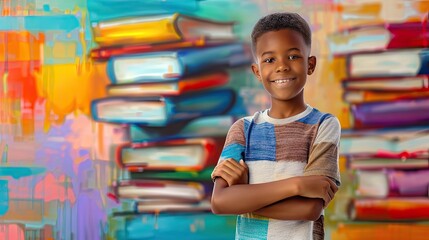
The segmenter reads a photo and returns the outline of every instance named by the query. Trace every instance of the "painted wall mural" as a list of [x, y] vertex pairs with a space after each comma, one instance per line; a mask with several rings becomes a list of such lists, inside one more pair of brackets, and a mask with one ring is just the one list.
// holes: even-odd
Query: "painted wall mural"
[[342, 132], [340, 164], [343, 184], [335, 199], [325, 211], [326, 239], [340, 240], [359, 239], [369, 235], [373, 239], [425, 239], [429, 228], [429, 173], [429, 87], [428, 52], [429, 36], [428, 15], [429, 5], [428, 1], [348, 0], [186, 0], [5, 0], [1, 2], [0, 33], [0, 239], [12, 240], [37, 239], [172, 239], [233, 239], [235, 231], [235, 216], [216, 216], [210, 212], [211, 172], [215, 165], [230, 125], [237, 119], [269, 106], [269, 99], [250, 71], [251, 56], [249, 35], [255, 22], [264, 14], [280, 11], [298, 12], [309, 22], [313, 32], [312, 54], [317, 56], [318, 61], [315, 74], [309, 77], [306, 90], [306, 102], [319, 109], [335, 114], [341, 120]]

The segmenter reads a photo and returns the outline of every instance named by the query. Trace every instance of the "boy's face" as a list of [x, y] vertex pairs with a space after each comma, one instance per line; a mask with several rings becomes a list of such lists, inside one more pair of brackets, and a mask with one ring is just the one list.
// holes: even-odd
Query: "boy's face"
[[309, 57], [310, 49], [306, 44], [303, 37], [299, 32], [289, 29], [282, 29], [284, 30], [266, 32], [257, 39], [257, 43], [255, 47], [256, 63], [252, 65], [252, 69], [257, 78], [263, 85], [270, 95], [273, 101], [286, 101], [303, 99], [303, 89], [306, 82], [307, 74], [309, 75], [313, 73], [316, 64], [316, 60], [315, 56]]

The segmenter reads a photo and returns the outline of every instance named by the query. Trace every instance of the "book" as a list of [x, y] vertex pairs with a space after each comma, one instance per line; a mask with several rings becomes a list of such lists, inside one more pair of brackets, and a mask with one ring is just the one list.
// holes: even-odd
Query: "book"
[[391, 50], [367, 53], [359, 53], [348, 55], [347, 60], [347, 70], [349, 78], [380, 77], [382, 76], [386, 77], [395, 76], [400, 77], [415, 76], [425, 74], [429, 74], [429, 49], [401, 49], [399, 50]]
[[429, 199], [424, 197], [418, 197], [410, 198], [412, 197], [404, 198], [369, 199], [353, 199], [350, 203], [349, 210], [349, 215], [350, 219], [362, 221], [422, 221], [429, 220]]
[[233, 30], [234, 22], [217, 22], [176, 13], [174, 14], [144, 16], [115, 19], [97, 22], [92, 25], [94, 40], [99, 46], [125, 45], [139, 43], [156, 43], [173, 42], [199, 38], [203, 39], [218, 40], [231, 40], [235, 39]]
[[405, 99], [388, 102], [377, 102], [357, 104], [351, 106], [351, 110], [354, 119], [353, 122], [355, 128], [366, 128], [389, 127], [411, 126], [427, 124], [429, 121], [429, 111], [426, 110], [429, 108], [429, 98], [419, 98], [417, 99]]
[[419, 151], [428, 149], [427, 144], [429, 140], [429, 133], [428, 135], [429, 127], [427, 126], [423, 126], [419, 127], [409, 127], [402, 129], [380, 129], [368, 131], [346, 131], [342, 132], [342, 136], [340, 142], [340, 155], [348, 155], [362, 153], [375, 153], [378, 151], [382, 150], [394, 152], [401, 152], [405, 151], [410, 152]]
[[217, 42], [213, 43], [206, 39], [196, 38], [198, 39], [191, 39], [178, 42], [166, 43], [143, 44], [129, 45], [119, 46], [101, 47], [95, 48], [90, 51], [89, 55], [93, 60], [98, 61], [105, 61], [111, 58], [111, 57], [128, 55], [155, 52], [180, 49], [187, 48], [197, 48], [210, 47], [230, 42], [231, 41]]
[[194, 138], [192, 139], [186, 138], [181, 139], [135, 143], [128, 143], [118, 146], [116, 150], [116, 159], [117, 165], [130, 171], [170, 170], [185, 171], [198, 171], [211, 166], [216, 166], [224, 144], [225, 138], [221, 138], [217, 139], [213, 138]]
[[201, 48], [180, 49], [172, 51], [155, 52], [113, 57], [109, 59], [107, 66], [107, 73], [112, 84], [120, 84], [146, 82], [154, 82], [171, 81], [186, 77], [203, 73], [216, 72], [228, 68], [241, 66], [250, 63], [251, 59], [251, 54], [246, 44], [240, 43], [235, 43], [211, 47]]
[[114, 183], [113, 188], [115, 196], [120, 199], [167, 199], [195, 201], [200, 201], [206, 197], [206, 192], [210, 191], [203, 184], [198, 182], [182, 181], [172, 181], [150, 180], [120, 180]]
[[385, 102], [399, 100], [407, 99], [411, 100], [417, 98], [429, 97], [429, 88], [424, 91], [391, 92], [383, 91], [358, 91], [360, 90], [355, 91], [353, 90], [345, 91], [343, 95], [343, 99], [345, 102], [357, 104], [361, 103], [376, 102]]
[[419, 76], [405, 77], [388, 77], [368, 78], [364, 78], [344, 79], [342, 82], [342, 86], [345, 91], [358, 90], [362, 90], [382, 92], [386, 91], [391, 92], [395, 92], [402, 93], [400, 92], [419, 91], [426, 91], [429, 87], [429, 82], [428, 75], [417, 75]]
[[410, 169], [425, 168], [429, 167], [429, 154], [427, 150], [423, 150], [412, 152], [408, 152], [406, 151], [397, 153], [379, 150], [378, 152], [370, 153], [361, 153], [349, 154], [347, 160], [349, 163], [351, 169], [380, 169], [387, 168], [406, 169]]
[[152, 180], [161, 180], [182, 181], [197, 181], [201, 182], [212, 183], [211, 176], [212, 171], [213, 173], [214, 167], [208, 167], [200, 171], [154, 171], [132, 172], [129, 173], [131, 179]]
[[132, 142], [153, 141], [160, 141], [172, 139], [185, 138], [214, 137], [222, 137], [226, 136], [231, 126], [238, 118], [230, 115], [220, 115], [214, 116], [202, 117], [172, 125], [170, 128], [161, 128], [141, 126], [133, 124], [129, 126], [129, 135]]
[[115, 84], [107, 86], [107, 96], [127, 96], [131, 97], [146, 96], [155, 96], [160, 95], [164, 96], [177, 95], [181, 95], [188, 92], [211, 89], [212, 88], [219, 87], [228, 83], [229, 79], [229, 75], [225, 72], [218, 72], [220, 73], [215, 73], [191, 77], [183, 79], [179, 79], [174, 81], [162, 82], [147, 82], [132, 84]]
[[383, 170], [375, 170], [371, 171], [365, 170], [356, 170], [357, 181], [356, 186], [357, 184], [356, 194], [360, 197], [365, 197], [382, 198], [395, 196], [396, 197], [414, 197], [418, 196], [423, 197], [428, 197], [429, 175], [429, 169], [422, 169], [418, 170], [414, 169], [410, 170], [398, 170], [387, 169]]
[[429, 26], [426, 20], [423, 22], [416, 21], [412, 22], [390, 23], [367, 25], [359, 26], [346, 29], [328, 36], [329, 47], [332, 54], [337, 55], [341, 55], [366, 51], [372, 51], [390, 49], [413, 48], [423, 48], [428, 47], [429, 39]]
[[175, 201], [167, 202], [161, 202], [151, 201], [153, 202], [137, 201], [135, 203], [135, 211], [138, 213], [145, 213], [178, 212], [211, 212], [211, 204], [209, 200], [205, 199], [197, 202], [179, 202]]
[[161, 127], [166, 126], [172, 123], [195, 119], [199, 117], [224, 114], [232, 107], [235, 102], [235, 92], [230, 89], [217, 89], [208, 91], [194, 93], [190, 93], [185, 95], [164, 97], [138, 97], [140, 98], [117, 97], [98, 99], [91, 102], [91, 110], [92, 116], [95, 121], [114, 123], [141, 124], [140, 125]]

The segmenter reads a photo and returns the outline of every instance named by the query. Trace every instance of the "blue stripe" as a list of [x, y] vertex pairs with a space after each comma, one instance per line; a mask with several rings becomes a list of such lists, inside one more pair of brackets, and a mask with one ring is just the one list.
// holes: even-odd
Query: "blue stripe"
[[263, 160], [276, 161], [276, 138], [275, 134], [274, 125], [270, 123], [264, 122], [266, 123], [257, 124], [244, 120], [245, 133], [246, 141], [248, 145], [245, 154], [245, 161], [254, 161]]
[[322, 113], [318, 110], [317, 109], [313, 109], [311, 113], [310, 113], [306, 116], [296, 121], [299, 122], [312, 125], [317, 124], [322, 122], [326, 119], [332, 117], [333, 117], [333, 115], [326, 113]]
[[234, 160], [238, 161], [241, 159], [243, 159], [244, 151], [245, 147], [243, 145], [236, 143], [229, 145], [224, 148], [221, 154], [221, 159], [233, 158]]
[[267, 239], [268, 233], [268, 228], [269, 222], [268, 220], [258, 219], [247, 218], [240, 216], [237, 217], [236, 238], [234, 239], [239, 240], [260, 239]]

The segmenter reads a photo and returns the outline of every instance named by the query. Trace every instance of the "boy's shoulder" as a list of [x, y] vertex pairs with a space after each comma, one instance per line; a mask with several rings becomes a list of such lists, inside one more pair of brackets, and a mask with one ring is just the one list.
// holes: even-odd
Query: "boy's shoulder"
[[256, 112], [252, 115], [241, 118], [239, 121], [244, 122], [252, 122], [257, 124], [264, 123], [269, 123], [277, 125], [281, 125], [283, 124], [296, 122], [308, 124], [320, 124], [326, 120], [330, 119], [335, 121], [337, 118], [332, 114], [327, 112], [323, 112], [307, 104], [307, 109], [303, 112], [297, 115], [284, 119], [274, 119], [268, 116], [269, 109], [261, 110]]

